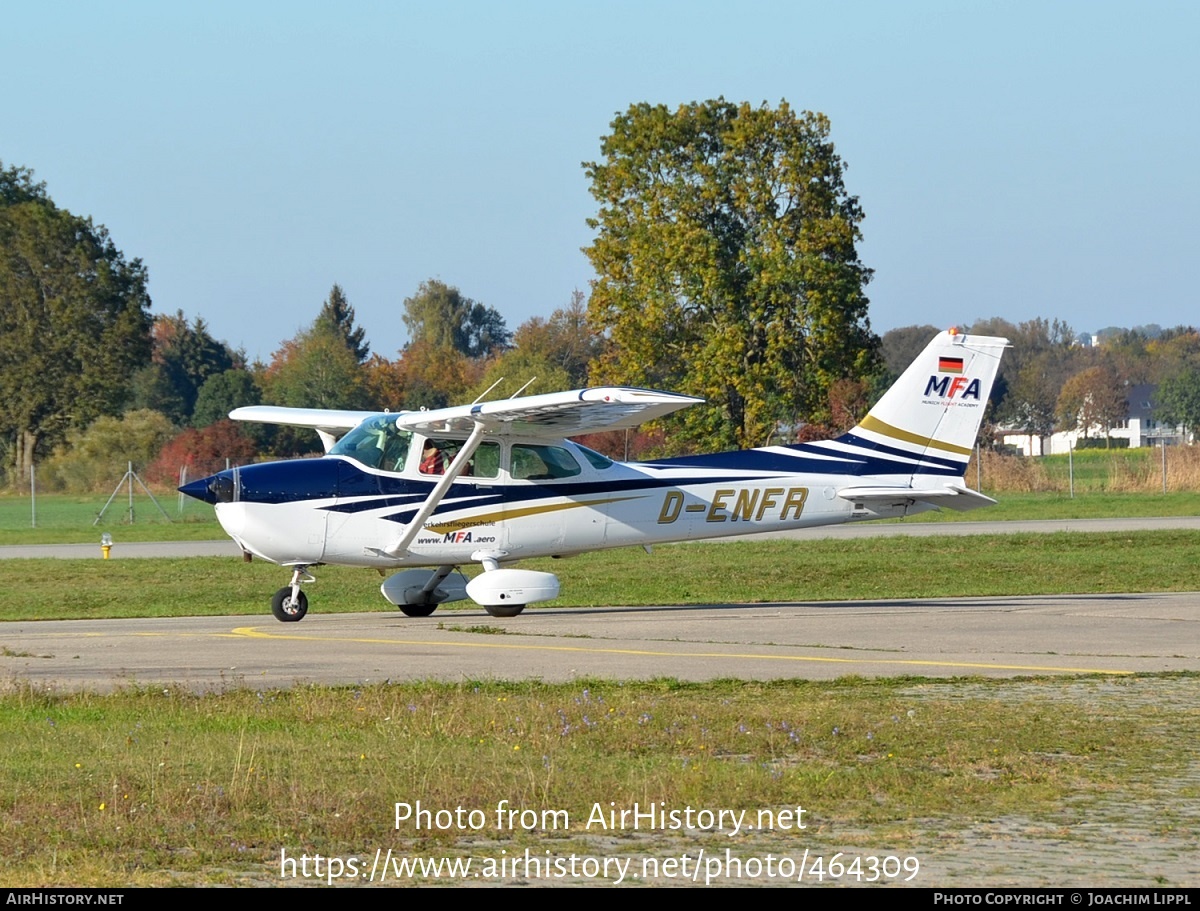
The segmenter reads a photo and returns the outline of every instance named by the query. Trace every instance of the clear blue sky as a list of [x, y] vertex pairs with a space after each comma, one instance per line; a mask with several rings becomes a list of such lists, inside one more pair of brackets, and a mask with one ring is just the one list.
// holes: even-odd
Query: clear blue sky
[[944, 326], [984, 317], [1061, 317], [1079, 331], [1114, 325], [1200, 323], [1194, 288], [1200, 241], [1200, 4], [1183, 2], [652, 2], [203, 2], [48, 2], [6, 4], [0, 36], [0, 162], [31, 167], [59, 205], [107, 225], [118, 248], [148, 265], [155, 310], [204, 317], [215, 335], [262, 359], [313, 319], [334, 281], [343, 286], [375, 351], [392, 358], [403, 344], [402, 303], [427, 278], [437, 278], [503, 313], [511, 327], [561, 306], [593, 276], [581, 249], [591, 238], [584, 220], [595, 212], [581, 162], [595, 159], [613, 114], [641, 101], [674, 105], [720, 97], [824, 112], [866, 215], [860, 257], [876, 274], [868, 292], [876, 331], [920, 322]]

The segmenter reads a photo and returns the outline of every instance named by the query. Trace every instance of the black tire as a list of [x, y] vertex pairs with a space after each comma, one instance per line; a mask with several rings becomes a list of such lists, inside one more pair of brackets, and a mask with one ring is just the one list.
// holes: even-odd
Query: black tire
[[484, 605], [485, 609], [490, 616], [498, 618], [510, 618], [518, 616], [525, 608], [524, 604], [518, 605]]
[[276, 619], [282, 622], [298, 622], [306, 615], [308, 608], [307, 598], [304, 592], [300, 591], [294, 602], [292, 598], [292, 588], [288, 586], [277, 591], [272, 600], [271, 610]]
[[432, 615], [438, 606], [436, 603], [434, 604], [408, 604], [398, 605], [401, 612], [408, 617], [420, 618]]

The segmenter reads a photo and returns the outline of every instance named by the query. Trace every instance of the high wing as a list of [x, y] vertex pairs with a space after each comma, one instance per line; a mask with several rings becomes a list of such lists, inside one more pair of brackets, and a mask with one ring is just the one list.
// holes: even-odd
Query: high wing
[[367, 411], [333, 410], [260, 405], [240, 407], [230, 412], [229, 417], [234, 420], [308, 428], [315, 430], [320, 437], [326, 452], [336, 443], [337, 437], [351, 429], [375, 413]]
[[467, 432], [482, 424], [484, 434], [518, 434], [559, 438], [597, 431], [630, 428], [700, 402], [704, 399], [664, 392], [625, 387], [603, 387], [539, 395], [417, 412], [406, 412], [398, 416], [396, 426], [423, 433], [455, 431]]
[[[396, 427], [421, 433], [442, 432], [469, 432], [480, 426], [484, 435], [513, 433], [558, 438], [598, 431], [630, 428], [700, 402], [704, 399], [671, 393], [625, 387], [602, 387], [531, 396], [431, 410], [396, 412]], [[246, 406], [230, 412], [231, 419], [311, 428], [317, 431], [328, 451], [340, 435], [379, 412], [293, 408], [278, 406]]]

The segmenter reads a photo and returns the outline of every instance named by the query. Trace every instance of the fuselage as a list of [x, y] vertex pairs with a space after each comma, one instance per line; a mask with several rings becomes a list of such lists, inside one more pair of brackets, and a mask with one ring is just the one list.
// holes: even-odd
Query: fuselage
[[[644, 463], [618, 463], [566, 440], [507, 438], [490, 442], [472, 461], [472, 471], [457, 479], [402, 553], [387, 553], [387, 546], [406, 531], [439, 479], [418, 455], [425, 442], [419, 435], [393, 470], [346, 453], [242, 467], [195, 483], [187, 492], [213, 502], [223, 527], [246, 551], [279, 564], [331, 563], [385, 568], [466, 563], [488, 553], [501, 562], [548, 556], [564, 556], [598, 549], [751, 534], [903, 515], [928, 508], [897, 495], [895, 503], [859, 502], [839, 496], [839, 491], [865, 481], [907, 487], [915, 473], [957, 477], [961, 468], [934, 458], [915, 459], [882, 452], [864, 459], [861, 448], [831, 441]], [[462, 441], [439, 436], [437, 443], [453, 445]]]

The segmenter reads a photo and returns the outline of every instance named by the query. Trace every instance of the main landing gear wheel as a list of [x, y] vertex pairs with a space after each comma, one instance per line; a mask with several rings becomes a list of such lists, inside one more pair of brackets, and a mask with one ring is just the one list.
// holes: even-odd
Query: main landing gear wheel
[[417, 618], [426, 617], [432, 615], [439, 605], [438, 604], [407, 604], [399, 605], [400, 610], [405, 616]]
[[293, 599], [293, 589], [290, 585], [277, 591], [272, 600], [272, 612], [276, 619], [282, 622], [296, 622], [302, 619], [306, 614], [308, 609], [307, 598], [304, 592], [300, 590]]
[[526, 607], [523, 603], [518, 605], [484, 605], [485, 609], [490, 616], [498, 618], [510, 618], [518, 616]]

